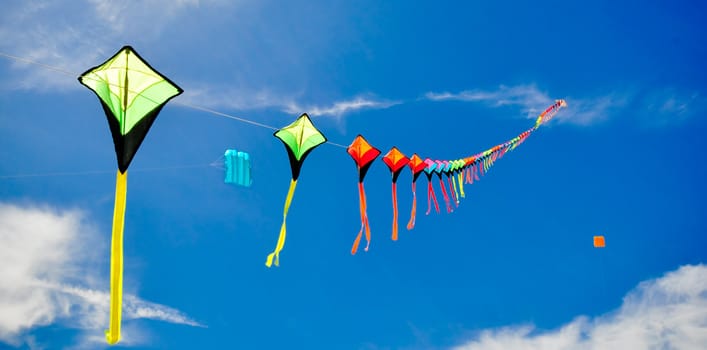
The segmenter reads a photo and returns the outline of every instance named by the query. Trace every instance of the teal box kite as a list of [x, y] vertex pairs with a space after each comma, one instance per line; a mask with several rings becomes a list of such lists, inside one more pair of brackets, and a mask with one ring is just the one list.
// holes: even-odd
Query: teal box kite
[[225, 178], [224, 182], [228, 184], [234, 184], [248, 187], [252, 184], [251, 171], [250, 157], [248, 153], [238, 151], [231, 149], [227, 149], [224, 155], [225, 159]]

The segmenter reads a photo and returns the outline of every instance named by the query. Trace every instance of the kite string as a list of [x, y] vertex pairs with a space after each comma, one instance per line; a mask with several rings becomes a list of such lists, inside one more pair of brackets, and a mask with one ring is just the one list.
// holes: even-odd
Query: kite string
[[36, 65], [47, 69], [56, 71], [57, 72], [62, 73], [69, 76], [77, 76], [77, 74], [58, 67], [56, 67], [35, 61], [29, 59], [0, 52], [0, 56], [1, 56], [18, 61]]
[[[87, 175], [91, 175], [106, 174], [116, 172], [113, 170], [108, 171], [100, 170], [87, 170], [89, 171], [69, 172], [41, 173], [9, 175], [0, 175], [0, 179], [28, 178], [31, 177], [43, 177], [64, 176]], [[210, 167], [219, 167], [212, 162], [208, 164], [189, 165], [177, 166], [157, 167], [130, 169], [131, 173], [138, 172], [145, 172], [180, 169]]]
[[[171, 103], [212, 114], [216, 116], [222, 117], [242, 122], [248, 124], [276, 131], [278, 128], [269, 125], [245, 118], [235, 116], [222, 112], [217, 111], [209, 108], [175, 100]], [[64, 69], [39, 62], [29, 59], [1, 52], [0, 51], [0, 56], [15, 60], [35, 65], [67, 75], [67, 76], [76, 77], [81, 75]], [[346, 146], [335, 142], [327, 141], [326, 143], [336, 147], [346, 149]]]

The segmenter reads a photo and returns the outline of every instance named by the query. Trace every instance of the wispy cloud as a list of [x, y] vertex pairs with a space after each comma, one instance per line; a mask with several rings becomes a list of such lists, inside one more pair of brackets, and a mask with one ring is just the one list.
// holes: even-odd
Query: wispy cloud
[[[535, 85], [522, 85], [509, 87], [502, 85], [496, 90], [467, 90], [456, 93], [443, 92], [441, 93], [429, 92], [424, 95], [426, 99], [434, 101], [459, 101], [483, 103], [493, 107], [501, 107], [505, 106], [516, 107], [530, 119], [534, 118], [558, 98], [566, 98], [563, 96], [552, 97], [546, 92], [541, 90]], [[612, 107], [615, 99], [610, 96], [591, 98], [567, 98], [568, 108], [557, 116], [555, 120], [570, 122], [577, 124], [587, 124], [601, 120], [606, 117], [608, 109]]]
[[553, 96], [532, 84], [514, 86], [510, 87], [502, 85], [496, 90], [467, 90], [455, 93], [445, 92], [429, 92], [424, 95], [425, 99], [433, 101], [458, 101], [482, 103], [492, 107], [516, 107], [530, 119], [534, 118], [558, 98], [564, 98], [569, 106], [554, 118], [558, 123], [570, 123], [580, 125], [588, 125], [625, 115], [634, 115], [640, 118], [640, 122], [651, 125], [663, 125], [673, 122], [683, 120], [690, 116], [707, 110], [707, 100], [696, 92], [682, 92], [672, 88], [650, 90], [646, 92], [633, 88], [608, 92], [600, 95], [575, 97], [569, 96]]
[[453, 100], [475, 102], [483, 102], [497, 107], [504, 106], [520, 106], [527, 109], [537, 108], [544, 105], [550, 104], [555, 100], [549, 97], [547, 93], [541, 91], [534, 85], [522, 85], [511, 87], [502, 85], [496, 90], [487, 91], [481, 90], [467, 90], [456, 93], [443, 92], [441, 93], [429, 92], [424, 95], [428, 100], [438, 101]]
[[[111, 2], [92, 0], [66, 2], [14, 2], [3, 5], [3, 10], [0, 14], [0, 51], [59, 68], [75, 76], [109, 57], [122, 45], [128, 43], [146, 43], [155, 42], [166, 29], [181, 17], [188, 14], [188, 10], [214, 1], [182, 0], [178, 1], [160, 0], [145, 2]], [[13, 61], [12, 66], [16, 70], [13, 79], [5, 79], [4, 88], [47, 91], [57, 89], [80, 88], [76, 80], [51, 70], [44, 69], [19, 61]]]
[[356, 97], [349, 100], [337, 101], [330, 105], [306, 105], [302, 106], [293, 102], [287, 106], [284, 111], [294, 114], [305, 112], [313, 116], [329, 116], [340, 117], [346, 114], [360, 110], [367, 109], [386, 109], [401, 103], [397, 101], [377, 100], [372, 98], [362, 97]]
[[482, 331], [472, 340], [453, 349], [458, 350], [540, 349], [545, 350], [573, 349], [582, 350], [621, 349], [703, 349], [707, 341], [707, 266], [703, 265], [684, 266], [657, 279], [642, 282], [624, 298], [622, 306], [613, 313], [592, 319], [588, 317], [581, 316], [554, 331], [539, 332], [531, 325], [505, 327]]
[[191, 89], [178, 98], [182, 103], [214, 108], [220, 108], [232, 110], [251, 110], [267, 108], [273, 108], [289, 114], [296, 115], [307, 113], [311, 116], [319, 116], [340, 117], [353, 112], [366, 109], [387, 109], [402, 102], [382, 99], [371, 96], [358, 96], [348, 99], [334, 102], [330, 104], [305, 104], [297, 101], [300, 97], [266, 89], [262, 89], [258, 91], [249, 91], [244, 89], [222, 88], [215, 88], [203, 86]]
[[[29, 333], [35, 328], [58, 323], [68, 327], [75, 328], [98, 334], [103, 341], [102, 331], [108, 323], [109, 294], [98, 286], [106, 286], [106, 278], [100, 276], [94, 266], [99, 266], [98, 261], [106, 251], [98, 248], [106, 246], [97, 239], [98, 233], [79, 210], [59, 211], [46, 206], [19, 206], [0, 202], [0, 280], [4, 281], [0, 286], [0, 341], [16, 346], [37, 341]], [[177, 309], [143, 300], [133, 295], [125, 295], [123, 308], [125, 320], [143, 318], [193, 326], [202, 326]], [[129, 335], [125, 337], [127, 343], [135, 342]]]

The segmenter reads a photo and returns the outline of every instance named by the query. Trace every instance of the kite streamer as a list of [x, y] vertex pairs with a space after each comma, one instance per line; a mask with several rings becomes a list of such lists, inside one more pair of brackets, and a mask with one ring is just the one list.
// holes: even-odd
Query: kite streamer
[[432, 181], [432, 174], [434, 174], [437, 167], [437, 163], [429, 158], [425, 159], [426, 168], [424, 170], [424, 171], [428, 181], [428, 189], [427, 193], [428, 197], [428, 208], [425, 215], [429, 215], [431, 211], [431, 201], [433, 201], [436, 212], [440, 213], [438, 202], [433, 188]]
[[124, 174], [117, 170], [116, 185], [111, 246], [110, 285], [110, 313], [109, 328], [105, 333], [108, 344], [114, 344], [118, 342], [120, 337], [122, 297], [123, 267], [123, 234], [125, 210], [125, 203], [127, 188], [127, 170]]
[[267, 256], [266, 263], [266, 267], [271, 267], [274, 261], [275, 266], [279, 266], [279, 254], [284, 247], [285, 242], [286, 238], [286, 221], [287, 215], [297, 183], [297, 180], [292, 179], [289, 188], [286, 198], [283, 213], [283, 221], [281, 225], [281, 228], [275, 250]]
[[446, 207], [448, 213], [449, 213], [453, 212], [449, 196], [445, 188], [445, 185], [443, 181], [442, 176], [444, 165], [441, 161], [437, 160], [436, 162], [435, 160], [436, 166], [434, 170], [435, 173], [438, 177], [440, 187], [442, 192]]
[[106, 339], [109, 344], [116, 344], [120, 339], [123, 268], [123, 234], [127, 180], [127, 170], [143, 140], [162, 108], [169, 100], [182, 93], [182, 89], [148, 65], [130, 46], [125, 46], [103, 64], [92, 68], [80, 75], [78, 79], [80, 83], [93, 91], [99, 99], [107, 118], [113, 139], [118, 164], [111, 250], [111, 280], [109, 328], [106, 332]]

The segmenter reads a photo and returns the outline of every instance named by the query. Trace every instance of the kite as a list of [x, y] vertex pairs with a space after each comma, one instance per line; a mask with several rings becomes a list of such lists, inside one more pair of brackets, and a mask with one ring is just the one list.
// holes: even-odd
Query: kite
[[234, 184], [249, 187], [252, 183], [250, 158], [249, 154], [244, 152], [229, 149], [224, 153], [225, 161], [225, 177], [224, 182], [228, 184]]
[[368, 222], [365, 192], [363, 182], [366, 174], [372, 163], [381, 153], [378, 149], [372, 146], [359, 134], [347, 149], [348, 154], [352, 157], [357, 166], [359, 177], [358, 185], [359, 193], [360, 212], [361, 220], [361, 228], [352, 246], [351, 253], [352, 255], [356, 254], [364, 229], [366, 236], [367, 244], [364, 250], [368, 251], [371, 239], [369, 222]]
[[110, 280], [111, 287], [110, 298], [110, 324], [105, 333], [107, 342], [115, 345], [120, 339], [123, 268], [123, 235], [126, 193], [127, 189], [127, 170], [138, 149], [163, 106], [172, 98], [182, 93], [182, 89], [154, 69], [139, 56], [131, 46], [124, 46], [113, 56], [101, 65], [91, 68], [77, 78], [80, 83], [93, 91], [99, 99], [108, 120], [113, 139], [118, 165], [112, 230]]
[[538, 118], [537, 118], [535, 126], [534, 125], [533, 130], [538, 128], [542, 124], [549, 122], [557, 113], [561, 107], [567, 107], [567, 103], [564, 99], [560, 99], [555, 101], [555, 103], [542, 112]]
[[428, 180], [428, 207], [426, 215], [429, 215], [431, 208], [431, 200], [433, 200], [435, 208], [437, 213], [440, 213], [439, 205], [432, 185], [432, 175], [437, 167], [437, 163], [429, 158], [426, 158], [424, 162], [426, 166], [424, 170], [426, 176]]
[[450, 199], [445, 188], [445, 186], [442, 177], [442, 173], [444, 172], [444, 168], [445, 166], [443, 162], [439, 160], [435, 160], [436, 166], [434, 170], [434, 171], [438, 177], [443, 196], [447, 210], [448, 213], [451, 213], [453, 210], [451, 204]]
[[407, 228], [408, 230], [412, 230], [415, 224], [416, 208], [416, 181], [419, 176], [425, 169], [427, 165], [417, 154], [413, 154], [409, 161], [408, 165], [413, 173], [412, 183], [413, 203], [409, 223], [408, 221]]
[[391, 172], [392, 178], [392, 191], [393, 211], [392, 240], [396, 241], [398, 238], [398, 213], [397, 200], [396, 185], [397, 179], [402, 170], [409, 164], [409, 159], [394, 146], [382, 159]]
[[271, 267], [274, 261], [275, 266], [279, 266], [279, 254], [284, 246], [286, 235], [286, 218], [298, 180], [303, 162], [308, 154], [316, 147], [327, 141], [326, 137], [313, 125], [307, 114], [302, 114], [296, 121], [285, 127], [276, 131], [273, 135], [282, 141], [288, 153], [291, 168], [292, 178], [285, 202], [283, 214], [283, 220], [279, 236], [275, 250], [267, 256], [266, 266]]
[[461, 198], [465, 198], [465, 194], [463, 185], [464, 183], [464, 173], [465, 163], [463, 159], [459, 159], [454, 161], [456, 174], [457, 176], [457, 186], [459, 187], [459, 191], [461, 196]]
[[604, 236], [594, 236], [593, 239], [593, 243], [595, 248], [604, 248], [605, 246], [605, 240]]
[[451, 199], [456, 205], [458, 207], [459, 202], [457, 194], [456, 187], [454, 184], [454, 177], [450, 175], [452, 175], [452, 162], [446, 161], [442, 161], [443, 167], [442, 172], [447, 178], [448, 185], [450, 189], [450, 193]]

